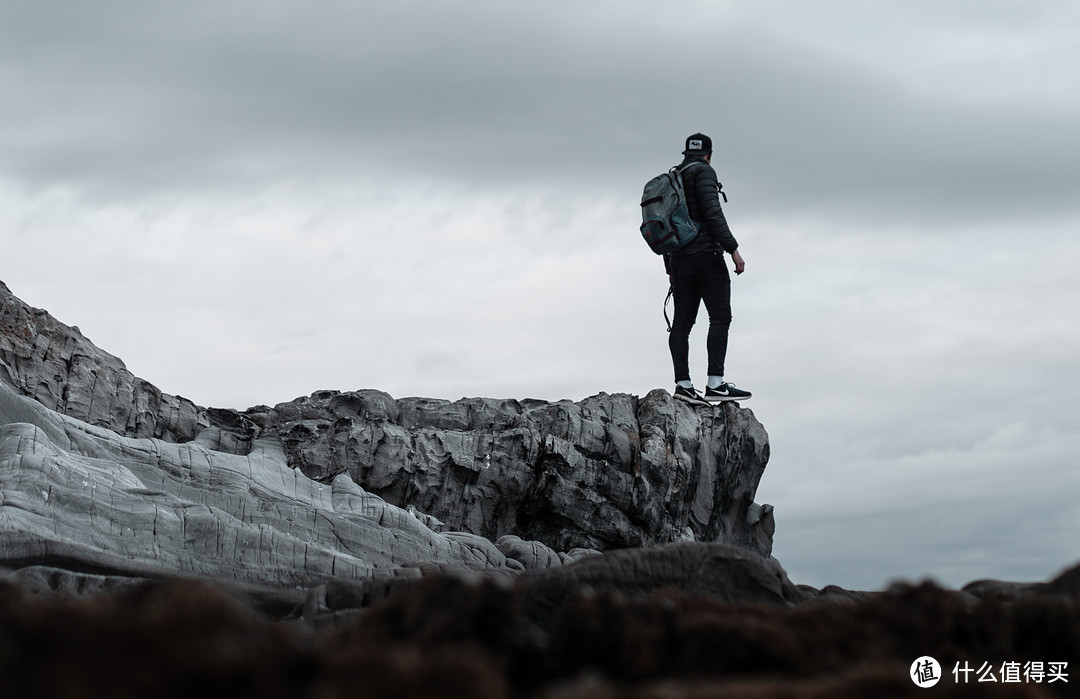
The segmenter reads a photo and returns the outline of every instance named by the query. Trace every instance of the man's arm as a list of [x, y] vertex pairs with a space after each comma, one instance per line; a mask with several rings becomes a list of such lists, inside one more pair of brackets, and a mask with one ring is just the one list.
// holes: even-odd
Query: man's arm
[[709, 229], [711, 236], [729, 253], [733, 254], [738, 245], [728, 225], [720, 203], [718, 179], [715, 171], [710, 164], [706, 164], [698, 171], [694, 186], [694, 193], [702, 220]]

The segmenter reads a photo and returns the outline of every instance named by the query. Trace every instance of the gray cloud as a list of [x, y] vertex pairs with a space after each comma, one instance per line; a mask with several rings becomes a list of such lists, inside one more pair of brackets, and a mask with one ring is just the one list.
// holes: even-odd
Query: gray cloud
[[873, 586], [899, 575], [1038, 577], [1069, 562], [1067, 535], [1080, 513], [1068, 508], [1077, 424], [1080, 283], [1075, 282], [1078, 169], [1077, 8], [1057, 2], [844, 2], [676, 3], [659, 14], [648, 3], [232, 3], [213, 5], [119, 1], [80, 3], [45, 0], [0, 7], [0, 85], [7, 99], [0, 120], [0, 277], [27, 302], [47, 308], [168, 392], [231, 408], [285, 400], [321, 388], [379, 387], [396, 395], [580, 397], [603, 390], [642, 393], [671, 381], [660, 307], [666, 285], [662, 269], [637, 238], [637, 198], [645, 178], [677, 162], [684, 136], [701, 129], [715, 137], [717, 169], [731, 197], [727, 212], [751, 267], [736, 283], [730, 378], [755, 392], [752, 408], [772, 434], [774, 456], [759, 498], [778, 505], [778, 557], [809, 582]]
[[[683, 22], [654, 22], [630, 8], [612, 17], [557, 4], [551, 8], [482, 3], [461, 7], [408, 3], [371, 7], [324, 3], [303, 7], [281, 4], [191, 8], [122, 2], [97, 4], [92, 12], [49, 3], [4, 10], [8, 94], [17, 94], [16, 115], [4, 128], [3, 158], [11, 178], [121, 192], [197, 187], [248, 186], [284, 179], [350, 181], [383, 174], [526, 188], [558, 186], [558, 178], [614, 196], [637, 184], [639, 169], [675, 160], [684, 133], [700, 128], [714, 133], [728, 186], [764, 212], [782, 206], [844, 213], [864, 220], [883, 211], [918, 222], [955, 217], [1052, 214], [1070, 207], [1080, 154], [1071, 133], [1078, 114], [1075, 100], [1054, 92], [1022, 98], [969, 99], [960, 90], [934, 85], [932, 64], [911, 75], [893, 68], [905, 56], [882, 55], [878, 64], [835, 48], [826, 37], [849, 26], [837, 9], [817, 19], [821, 40], [793, 30], [811, 18], [782, 2], [776, 15], [714, 7], [689, 31]], [[916, 25], [905, 19], [915, 36], [885, 41], [894, 50], [917, 54], [920, 43], [940, 43], [933, 13]], [[1042, 64], [1019, 54], [1008, 83], [1030, 84], [1044, 77]], [[979, 73], [977, 60], [991, 60], [998, 44], [986, 44], [966, 61], [977, 63], [958, 79], [992, 84], [999, 75]], [[934, 10], [971, 32], [955, 4]], [[983, 30], [991, 40], [1006, 27], [983, 20]], [[1053, 16], [1026, 31], [1046, 30]], [[1026, 18], [1049, 12], [1040, 4]]]

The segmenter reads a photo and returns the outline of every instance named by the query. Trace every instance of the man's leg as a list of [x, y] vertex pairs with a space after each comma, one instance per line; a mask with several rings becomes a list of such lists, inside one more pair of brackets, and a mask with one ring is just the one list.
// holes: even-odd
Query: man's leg
[[702, 297], [696, 279], [691, 276], [680, 276], [675, 274], [672, 281], [674, 308], [674, 317], [669, 335], [669, 348], [671, 353], [676, 381], [690, 381], [689, 358], [689, 336], [696, 319]]
[[722, 257], [717, 255], [714, 263], [698, 284], [699, 291], [709, 316], [709, 327], [707, 341], [708, 365], [708, 374], [711, 378], [724, 376], [729, 330], [732, 318], [730, 277]]

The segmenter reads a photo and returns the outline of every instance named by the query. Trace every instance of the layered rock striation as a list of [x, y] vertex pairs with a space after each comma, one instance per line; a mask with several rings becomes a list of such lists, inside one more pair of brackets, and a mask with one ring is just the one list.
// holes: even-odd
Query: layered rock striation
[[715, 542], [768, 558], [774, 533], [771, 507], [753, 502], [768, 457], [768, 436], [749, 410], [733, 405], [693, 409], [658, 389], [645, 396], [602, 394], [579, 401], [395, 398], [377, 390], [323, 391], [272, 407], [258, 406], [242, 411], [200, 407], [132, 375], [119, 359], [97, 348], [77, 329], [23, 303], [0, 284], [0, 565], [18, 569], [46, 566], [89, 574], [158, 575], [177, 573], [266, 585], [309, 586], [325, 580], [417, 575], [428, 568], [467, 567], [515, 574], [525, 569], [560, 566], [594, 552], [684, 541]]

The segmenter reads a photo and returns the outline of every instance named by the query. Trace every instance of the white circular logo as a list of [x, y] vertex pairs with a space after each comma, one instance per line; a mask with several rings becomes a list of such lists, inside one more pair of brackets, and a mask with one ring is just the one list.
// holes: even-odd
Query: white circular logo
[[937, 660], [929, 656], [922, 656], [913, 662], [910, 669], [910, 676], [915, 685], [921, 688], [928, 688], [937, 684], [941, 678], [941, 669]]

